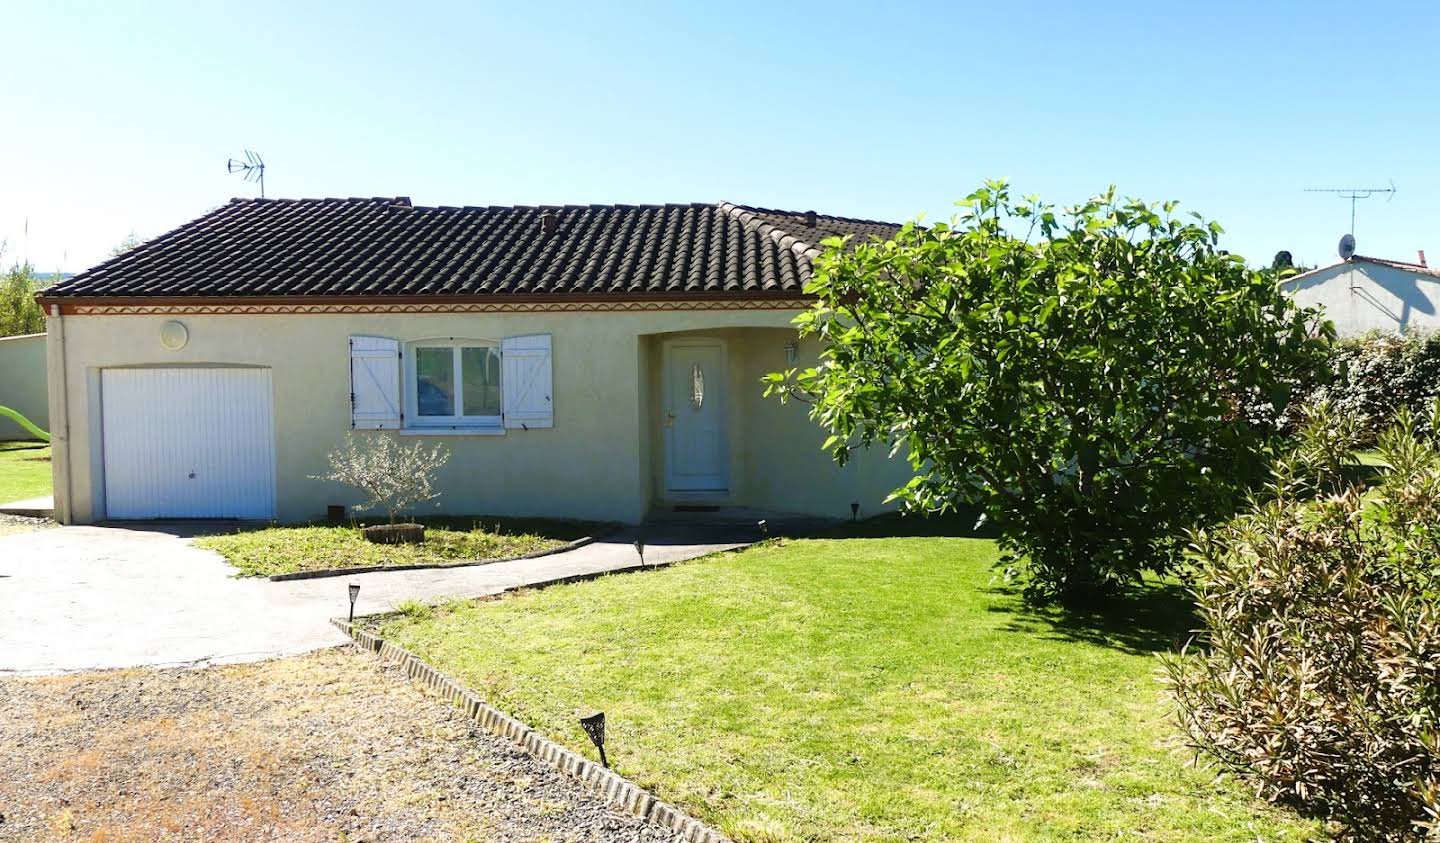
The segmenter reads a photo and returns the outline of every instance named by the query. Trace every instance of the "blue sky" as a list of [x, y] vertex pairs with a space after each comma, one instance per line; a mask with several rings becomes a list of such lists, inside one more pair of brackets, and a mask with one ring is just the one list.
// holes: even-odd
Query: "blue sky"
[[74, 3], [0, 0], [0, 238], [8, 242], [4, 262], [27, 257], [42, 270], [80, 270], [101, 260], [128, 232], [156, 235], [255, 187], [225, 173], [224, 161], [250, 147], [265, 156], [270, 196], [408, 195], [418, 204], [624, 203], [720, 200], [884, 219], [950, 216], [954, 202], [989, 177], [1008, 177], [1020, 191], [1068, 205], [1115, 183], [1125, 193], [1154, 201], [1172, 198], [1223, 223], [1227, 247], [1260, 262], [1286, 247], [1307, 263], [1329, 263], [1349, 223], [1347, 203], [1304, 187], [1397, 183], [1398, 195], [1361, 203], [1356, 233], [1362, 253], [1409, 260], [1423, 247], [1440, 264], [1440, 3], [1412, 3], [793, 3]]

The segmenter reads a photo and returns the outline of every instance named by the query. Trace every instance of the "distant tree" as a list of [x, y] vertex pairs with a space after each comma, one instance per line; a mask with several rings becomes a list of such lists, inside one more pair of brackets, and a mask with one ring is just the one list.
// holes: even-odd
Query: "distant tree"
[[1179, 559], [1184, 528], [1232, 513], [1278, 439], [1274, 427], [1251, 423], [1239, 413], [1240, 397], [1255, 392], [1283, 407], [1297, 373], [1326, 365], [1332, 329], [1315, 311], [1301, 310], [1267, 277], [1217, 248], [1219, 225], [1176, 213], [1175, 202], [1154, 206], [1108, 194], [1062, 212], [1031, 198], [1015, 202], [1004, 182], [991, 182], [964, 201], [958, 218], [929, 228], [908, 223], [890, 242], [850, 244], [831, 238], [807, 289], [818, 301], [797, 319], [800, 332], [822, 340], [820, 366], [768, 375], [769, 392], [813, 401], [812, 417], [831, 433], [825, 447], [842, 463], [855, 447], [881, 443], [906, 450], [918, 476], [895, 496], [921, 512], [947, 512], [962, 504], [978, 504], [999, 527], [1005, 565], [1025, 579], [1030, 597], [1078, 604], [1136, 583], [1144, 570], [1166, 571]]
[[109, 252], [110, 257], [116, 257], [134, 249], [145, 242], [145, 238], [141, 237], [132, 229], [126, 237]]
[[1269, 268], [1277, 277], [1284, 278], [1313, 270], [1314, 266], [1295, 263], [1291, 252], [1287, 250], [1280, 250], [1275, 255]]
[[[21, 263], [17, 261], [0, 277], [0, 336], [12, 336], [45, 332], [44, 314], [35, 299], [35, 294], [41, 288], [32, 266], [29, 262]], [[4, 244], [0, 242], [0, 259], [3, 259]]]

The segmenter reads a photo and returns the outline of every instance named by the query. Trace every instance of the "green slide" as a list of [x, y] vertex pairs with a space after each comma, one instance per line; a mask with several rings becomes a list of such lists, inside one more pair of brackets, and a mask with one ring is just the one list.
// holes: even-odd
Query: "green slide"
[[4, 406], [0, 406], [0, 417], [5, 417], [14, 421], [34, 436], [48, 443], [51, 438], [49, 434], [32, 423], [25, 417], [18, 412]]

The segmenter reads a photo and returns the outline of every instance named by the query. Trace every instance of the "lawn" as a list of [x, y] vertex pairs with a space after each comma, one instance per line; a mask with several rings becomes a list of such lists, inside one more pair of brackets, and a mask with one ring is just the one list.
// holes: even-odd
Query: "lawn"
[[1302, 840], [1322, 835], [1317, 825], [1255, 800], [1243, 786], [1192, 766], [1169, 720], [1153, 652], [1179, 641], [1190, 622], [1178, 588], [1158, 589], [1149, 601], [1120, 608], [1105, 621], [1029, 611], [994, 577], [995, 545], [985, 539], [920, 535], [877, 537], [860, 533], [762, 546], [659, 570], [411, 612], [385, 621], [384, 633], [544, 733], [595, 758], [576, 717], [597, 709], [607, 713], [608, 753], [617, 770], [744, 843], [821, 840], [1005, 840], [1009, 839]]
[[0, 503], [4, 503], [49, 495], [52, 489], [51, 450], [48, 444], [36, 441], [0, 441]]
[[386, 545], [367, 542], [355, 526], [344, 524], [279, 525], [261, 529], [240, 528], [233, 533], [197, 538], [195, 545], [218, 552], [244, 576], [268, 576], [287, 573], [385, 565], [406, 566], [444, 564], [502, 558], [553, 549], [604, 529], [604, 525], [589, 522], [533, 519], [513, 519], [480, 516], [467, 518], [446, 517], [417, 519], [427, 526], [424, 544]]

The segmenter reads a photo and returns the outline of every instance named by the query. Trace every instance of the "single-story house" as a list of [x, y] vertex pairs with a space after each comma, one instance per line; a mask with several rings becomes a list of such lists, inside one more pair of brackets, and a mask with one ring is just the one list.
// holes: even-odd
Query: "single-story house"
[[420, 207], [403, 198], [237, 200], [41, 293], [46, 313], [57, 519], [69, 523], [138, 518], [316, 519], [359, 494], [323, 480], [328, 456], [349, 434], [444, 442], [452, 455], [438, 477], [438, 513], [555, 516], [637, 522], [660, 509], [681, 506], [741, 507], [847, 518], [853, 501], [869, 514], [910, 474], [906, 461], [876, 450], [839, 469], [820, 447], [824, 436], [801, 405], [762, 397], [763, 374], [817, 361], [818, 345], [799, 340], [790, 320], [810, 304], [804, 291], [820, 241], [833, 235], [889, 238], [896, 225], [719, 203], [644, 206]]
[[1323, 306], [1326, 316], [1333, 321], [1340, 335], [1347, 336], [1379, 331], [1405, 333], [1416, 329], [1433, 330], [1440, 327], [1440, 270], [1426, 266], [1422, 252], [1419, 264], [1357, 255], [1332, 265], [1315, 269], [1286, 279], [1281, 286], [1302, 306]]

